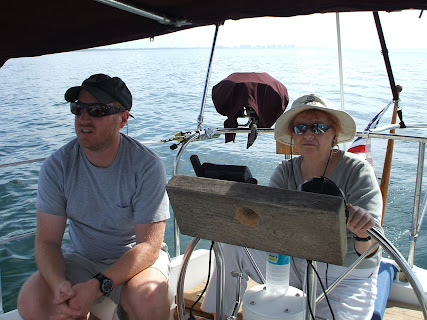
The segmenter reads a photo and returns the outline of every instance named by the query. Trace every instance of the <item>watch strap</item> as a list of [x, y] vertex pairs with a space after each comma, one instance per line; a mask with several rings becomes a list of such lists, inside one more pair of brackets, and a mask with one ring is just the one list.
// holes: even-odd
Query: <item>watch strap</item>
[[99, 288], [101, 292], [105, 295], [109, 294], [113, 289], [113, 281], [107, 277], [103, 274], [101, 273], [97, 273], [93, 278], [98, 280], [99, 282]]

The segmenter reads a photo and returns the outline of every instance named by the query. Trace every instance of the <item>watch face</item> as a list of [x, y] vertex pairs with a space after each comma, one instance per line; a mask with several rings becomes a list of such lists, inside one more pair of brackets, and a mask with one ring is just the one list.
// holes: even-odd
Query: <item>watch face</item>
[[104, 279], [101, 286], [103, 293], [106, 294], [110, 293], [113, 289], [113, 281], [109, 279]]

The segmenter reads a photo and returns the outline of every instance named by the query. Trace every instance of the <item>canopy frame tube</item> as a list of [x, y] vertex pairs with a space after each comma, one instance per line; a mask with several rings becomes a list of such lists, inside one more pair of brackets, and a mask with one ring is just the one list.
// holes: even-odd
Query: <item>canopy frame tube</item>
[[144, 17], [158, 22], [159, 23], [167, 25], [173, 25], [177, 27], [188, 25], [192, 25], [193, 24], [185, 20], [174, 20], [157, 14], [146, 10], [140, 9], [130, 5], [114, 0], [93, 0], [95, 1], [124, 11]]

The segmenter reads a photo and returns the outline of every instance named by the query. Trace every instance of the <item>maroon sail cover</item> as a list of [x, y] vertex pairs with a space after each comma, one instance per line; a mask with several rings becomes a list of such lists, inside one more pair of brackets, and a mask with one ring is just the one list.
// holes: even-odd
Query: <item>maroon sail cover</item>
[[[219, 113], [227, 117], [224, 123], [224, 128], [237, 128], [238, 124], [237, 119], [242, 107], [251, 107], [256, 113], [259, 119], [258, 128], [267, 128], [271, 127], [285, 110], [289, 102], [289, 98], [287, 88], [279, 81], [271, 76], [267, 73], [258, 73], [252, 72], [250, 73], [234, 73], [229, 76], [214, 86], [212, 90], [212, 99], [216, 109]], [[225, 136], [226, 142], [234, 141], [235, 134], [230, 133]]]

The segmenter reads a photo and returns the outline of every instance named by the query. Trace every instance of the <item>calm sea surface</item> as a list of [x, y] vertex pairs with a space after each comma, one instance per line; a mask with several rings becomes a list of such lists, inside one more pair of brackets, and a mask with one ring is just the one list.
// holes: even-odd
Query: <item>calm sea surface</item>
[[[73, 117], [62, 96], [68, 87], [76, 85], [93, 73], [105, 73], [121, 77], [128, 85], [134, 97], [132, 113], [137, 120], [129, 120], [129, 135], [141, 141], [157, 140], [172, 137], [176, 132], [196, 129], [209, 57], [210, 49], [153, 49], [149, 50], [99, 50], [83, 51], [31, 58], [15, 59], [7, 62], [0, 70], [0, 164], [42, 158], [74, 138]], [[216, 49], [206, 105], [204, 127], [222, 127], [225, 118], [216, 112], [210, 96], [212, 86], [234, 72], [267, 72], [287, 86], [291, 101], [306, 93], [316, 93], [332, 100], [338, 107], [341, 103], [337, 51], [332, 49], [315, 49], [292, 48], [288, 49]], [[358, 131], [362, 131], [371, 118], [392, 99], [384, 63], [379, 50], [343, 50], [345, 108], [356, 120]], [[283, 156], [275, 154], [275, 144], [272, 134], [260, 135], [253, 146], [246, 150], [246, 134], [237, 136], [235, 143], [224, 144], [224, 137], [189, 145], [181, 159], [179, 173], [194, 175], [189, 159], [191, 154], [198, 154], [201, 162], [247, 165], [260, 184], [265, 185], [274, 169]], [[0, 241], [35, 230], [36, 223], [34, 207], [40, 161], [30, 164], [0, 168]], [[418, 148], [418, 143], [396, 142], [386, 215], [384, 221], [386, 236], [407, 256], [409, 231], [413, 209]], [[405, 122], [427, 122], [427, 51], [389, 50], [396, 83], [402, 85], [401, 102]], [[8, 311], [15, 307], [17, 294], [24, 280], [35, 270], [34, 255], [34, 236], [26, 237], [0, 246], [0, 262], [4, 309]], [[173, 162], [176, 152], [170, 149], [171, 143], [150, 145], [164, 161], [170, 179], [173, 171]], [[417, 243], [416, 264], [427, 269], [427, 236], [423, 226]], [[386, 145], [385, 141], [373, 143], [375, 171], [381, 175]], [[168, 222], [166, 240], [173, 256], [173, 224]], [[391, 107], [380, 123], [384, 125], [390, 123]], [[185, 251], [189, 238], [181, 237], [181, 252]], [[406, 129], [402, 134], [418, 134], [415, 130]], [[426, 184], [426, 174], [424, 174], [422, 200]], [[427, 134], [425, 129], [420, 134]]]

